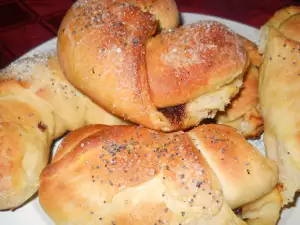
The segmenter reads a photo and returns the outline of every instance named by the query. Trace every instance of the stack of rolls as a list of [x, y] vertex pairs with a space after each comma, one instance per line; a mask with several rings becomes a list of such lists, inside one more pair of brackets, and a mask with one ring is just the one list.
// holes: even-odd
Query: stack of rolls
[[[179, 26], [179, 14], [174, 0], [78, 0], [65, 15], [58, 33], [57, 52], [35, 56], [18, 61], [0, 72], [0, 123], [0, 154], [0, 210], [21, 206], [39, 189], [39, 198], [42, 208], [56, 224], [66, 225], [89, 224], [133, 225], [137, 224], [226, 225], [230, 224], [275, 225], [279, 217], [282, 201], [278, 187], [278, 168], [273, 161], [265, 157], [244, 138], [258, 137], [264, 130], [258, 95], [258, 70], [262, 59], [253, 43], [238, 35], [225, 25], [215, 21], [205, 21]], [[53, 159], [48, 164], [51, 143], [67, 131], [72, 131], [62, 141]], [[206, 118], [216, 118], [217, 124], [200, 125]]]

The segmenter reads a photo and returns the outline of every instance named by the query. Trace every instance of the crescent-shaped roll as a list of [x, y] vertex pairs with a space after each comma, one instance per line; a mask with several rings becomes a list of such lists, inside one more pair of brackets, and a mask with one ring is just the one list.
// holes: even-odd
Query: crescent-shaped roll
[[242, 84], [243, 76], [249, 64], [247, 52], [236, 34], [226, 26], [217, 22], [209, 21], [201, 21], [197, 23], [182, 26], [178, 28], [178, 12], [174, 0], [118, 1], [109, 0], [91, 1], [78, 0], [64, 17], [58, 33], [58, 54], [60, 63], [66, 77], [75, 87], [109, 112], [130, 121], [152, 129], [164, 131], [172, 131], [185, 129], [198, 125], [204, 118], [213, 118], [218, 110], [222, 110], [238, 92]]
[[243, 85], [238, 94], [232, 99], [230, 103], [223, 112], [218, 112], [215, 119], [217, 123], [221, 124], [225, 124], [233, 127], [239, 131], [245, 138], [256, 138], [260, 136], [263, 131], [263, 120], [260, 112], [260, 108], [258, 96], [258, 72], [261, 61], [261, 56], [258, 51], [256, 44], [241, 36], [240, 37], [248, 53], [251, 63], [244, 76]]
[[60, 145], [52, 163], [45, 168], [40, 177], [41, 183], [39, 194], [40, 203], [44, 210], [57, 225], [62, 224], [74, 225], [79, 224], [119, 224], [126, 225], [143, 224], [147, 225], [160, 224], [199, 224], [212, 225], [247, 224], [231, 210], [259, 199], [271, 192], [277, 183], [277, 168], [274, 162], [266, 158], [230, 126], [211, 124], [199, 126], [188, 132], [162, 133], [141, 127], [125, 125], [121, 126], [113, 126], [95, 125], [87, 126], [70, 133]]
[[60, 69], [55, 53], [42, 53], [34, 56], [17, 60], [6, 68], [0, 71], [0, 180], [0, 210], [14, 208], [20, 206], [36, 192], [39, 186], [39, 177], [42, 170], [49, 161], [50, 148], [52, 141], [60, 136], [68, 130], [73, 130], [90, 123], [117, 124], [124, 124], [124, 121], [108, 113], [96, 105], [89, 99], [76, 90], [65, 78]]
[[[289, 25], [294, 23], [296, 17], [300, 17], [300, 14], [291, 14], [290, 17], [280, 21], [273, 26], [272, 23], [265, 25], [262, 31], [264, 32], [262, 45], [261, 49], [264, 50], [264, 59], [260, 69], [259, 90], [259, 94], [262, 111], [265, 123], [264, 140], [267, 156], [277, 162], [279, 169], [279, 175], [280, 189], [282, 196], [284, 205], [293, 201], [295, 193], [300, 190], [300, 113], [299, 115], [300, 105], [300, 39], [296, 40], [297, 35], [292, 38], [288, 38], [292, 31]], [[294, 32], [299, 32], [296, 25]], [[270, 21], [274, 21], [277, 18], [275, 13], [275, 17]], [[282, 11], [285, 12], [284, 8]]]

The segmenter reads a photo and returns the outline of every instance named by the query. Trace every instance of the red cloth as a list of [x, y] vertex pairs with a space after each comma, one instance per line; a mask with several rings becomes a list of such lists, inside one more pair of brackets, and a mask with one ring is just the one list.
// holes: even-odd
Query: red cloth
[[[56, 36], [61, 20], [72, 3], [72, 0], [0, 0], [0, 69], [4, 67], [11, 62], [31, 49], [44, 42]], [[178, 7], [181, 12], [193, 12], [207, 14], [231, 19], [257, 27], [261, 26], [275, 11], [282, 7], [292, 4], [296, 4], [296, 1], [288, 0], [261, 0], [257, 1], [251, 0], [176, 0]]]

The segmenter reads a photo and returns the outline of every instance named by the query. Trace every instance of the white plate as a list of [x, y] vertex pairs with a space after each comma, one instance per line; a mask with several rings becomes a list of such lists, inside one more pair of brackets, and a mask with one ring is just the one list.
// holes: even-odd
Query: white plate
[[[54, 225], [50, 218], [45, 214], [41, 207], [39, 203], [38, 198], [35, 199], [19, 209], [14, 212], [7, 211], [5, 212], [0, 212], [0, 224], [7, 225]], [[196, 22], [200, 20], [213, 20], [221, 22], [229, 26], [233, 30], [237, 33], [249, 39], [258, 44], [259, 38], [259, 30], [249, 26], [236, 22], [216, 17], [190, 13], [182, 13], [182, 18], [183, 23], [191, 23]], [[280, 221], [278, 225], [295, 225], [300, 223], [300, 201], [298, 201], [296, 207], [283, 210]], [[25, 56], [32, 55], [38, 52], [44, 51], [43, 52], [52, 50], [56, 48], [56, 38], [48, 41], [27, 53]], [[264, 152], [262, 138], [259, 140], [250, 142], [260, 149], [263, 154]], [[59, 142], [54, 144], [54, 150], [58, 146]]]

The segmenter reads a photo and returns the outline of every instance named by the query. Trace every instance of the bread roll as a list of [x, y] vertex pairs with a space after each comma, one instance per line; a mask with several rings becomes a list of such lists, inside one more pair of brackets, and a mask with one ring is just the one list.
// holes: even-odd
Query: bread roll
[[110, 126], [98, 125], [88, 126], [71, 133], [63, 140], [52, 163], [45, 168], [41, 175], [41, 185], [39, 191], [40, 204], [53, 221], [57, 224], [131, 224], [202, 224], [209, 225], [247, 224], [233, 213], [232, 209], [256, 200], [272, 191], [277, 182], [277, 168], [275, 163], [264, 157], [240, 135], [232, 127], [212, 124], [200, 126], [188, 132], [162, 133], [145, 128], [134, 126]]
[[[190, 25], [184, 25], [178, 29], [178, 13], [175, 2], [171, 0], [143, 1], [114, 1], [110, 0], [96, 1], [90, 1], [78, 0], [68, 12], [61, 25], [58, 36], [58, 52], [59, 60], [67, 79], [78, 89], [108, 111], [125, 119], [150, 128], [163, 131], [172, 131], [184, 129], [197, 125], [205, 118], [213, 118], [218, 110], [222, 110], [238, 92], [242, 84], [243, 75], [249, 64], [247, 53], [236, 34], [227, 27], [217, 22], [205, 21]], [[162, 28], [162, 32], [157, 35], [158, 27]]]
[[260, 136], [263, 131], [263, 121], [262, 117], [260, 113], [260, 108], [258, 96], [258, 71], [261, 61], [261, 56], [258, 52], [257, 46], [253, 43], [240, 35], [240, 39], [241, 39], [248, 53], [251, 63], [244, 76], [243, 85], [238, 95], [234, 97], [230, 104], [226, 108], [224, 112], [219, 112], [216, 117], [216, 122], [220, 124], [225, 124], [233, 127], [239, 131], [245, 138], [256, 138]]
[[50, 147], [53, 140], [57, 138], [67, 131], [76, 129], [86, 124], [94, 123], [115, 124], [124, 124], [124, 121], [108, 113], [96, 105], [89, 99], [76, 90], [64, 77], [60, 69], [55, 53], [44, 53], [18, 60], [0, 72], [0, 156], [0, 210], [18, 207], [31, 197], [37, 190], [39, 186], [39, 177], [42, 170], [47, 164], [49, 160]]
[[265, 124], [264, 140], [267, 156], [277, 162], [279, 169], [279, 179], [283, 201], [284, 205], [293, 201], [295, 193], [300, 189], [300, 171], [299, 167], [300, 163], [300, 126], [299, 128], [300, 120], [299, 112], [300, 108], [300, 65], [300, 58], [299, 52], [300, 40], [296, 41], [287, 37], [290, 33], [285, 34], [284, 30], [277, 29], [276, 27], [281, 27], [281, 24], [285, 24], [284, 26], [288, 27], [287, 21], [294, 21], [289, 19], [278, 21], [277, 26], [267, 23], [264, 29], [266, 39], [262, 44], [267, 44], [260, 49], [264, 49], [264, 59], [260, 69], [259, 90], [260, 101]]

